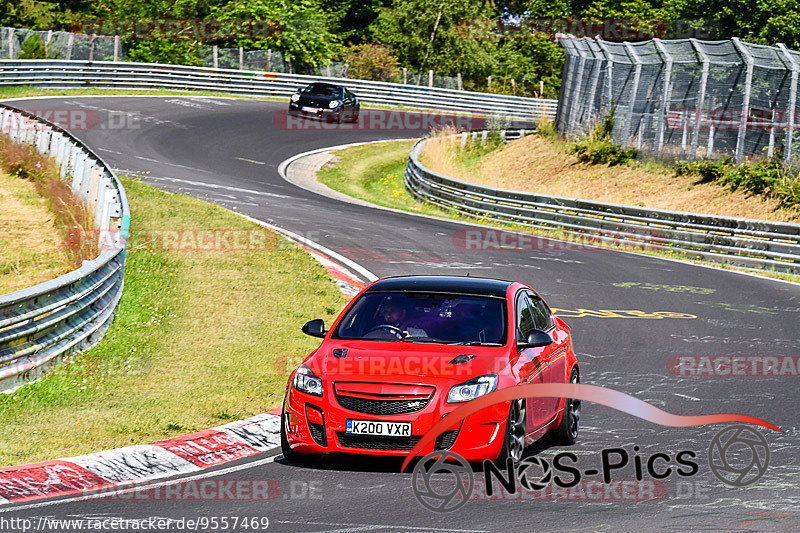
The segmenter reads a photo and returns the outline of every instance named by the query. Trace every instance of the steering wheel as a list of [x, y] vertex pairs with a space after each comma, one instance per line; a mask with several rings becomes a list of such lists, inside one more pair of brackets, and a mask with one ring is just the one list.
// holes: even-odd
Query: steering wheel
[[382, 324], [374, 327], [370, 329], [367, 333], [382, 329], [386, 330], [395, 335], [399, 339], [405, 338], [405, 332], [399, 328], [393, 325], [389, 324]]

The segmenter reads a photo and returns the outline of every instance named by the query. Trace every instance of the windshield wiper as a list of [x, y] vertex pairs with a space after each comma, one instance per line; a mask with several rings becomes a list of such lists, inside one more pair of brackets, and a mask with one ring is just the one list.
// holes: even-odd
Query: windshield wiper
[[445, 344], [452, 345], [475, 346], [503, 346], [499, 343], [495, 343], [476, 341], [461, 341], [459, 342], [449, 342]]

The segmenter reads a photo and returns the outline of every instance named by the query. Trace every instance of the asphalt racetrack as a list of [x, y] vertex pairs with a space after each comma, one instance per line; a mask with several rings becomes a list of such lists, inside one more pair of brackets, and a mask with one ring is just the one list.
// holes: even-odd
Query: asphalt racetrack
[[614, 471], [614, 480], [634, 480], [634, 454], [644, 463], [657, 452], [672, 458], [680, 451], [694, 451], [699, 469], [693, 476], [672, 475], [658, 482], [657, 498], [640, 498], [617, 488], [534, 499], [475, 500], [450, 513], [429, 512], [413, 496], [410, 473], [399, 473], [400, 461], [336, 458], [306, 468], [287, 464], [277, 450], [203, 473], [220, 480], [276, 480], [282, 493], [273, 501], [181, 501], [158, 499], [59, 500], [5, 506], [0, 517], [125, 518], [268, 517], [270, 531], [345, 532], [532, 531], [557, 530], [590, 531], [692, 530], [697, 531], [785, 531], [800, 528], [800, 385], [797, 374], [780, 376], [681, 377], [668, 372], [668, 360], [676, 356], [800, 356], [800, 287], [793, 284], [662, 259], [589, 247], [544, 246], [540, 249], [466, 250], [454, 243], [454, 235], [466, 227], [458, 223], [384, 211], [336, 201], [299, 188], [281, 179], [278, 164], [300, 152], [354, 142], [420, 136], [420, 131], [391, 129], [287, 131], [273, 115], [287, 109], [283, 102], [174, 96], [170, 97], [66, 97], [11, 102], [27, 109], [91, 109], [100, 115], [134, 113], [135, 127], [93, 129], [74, 132], [113, 167], [143, 172], [159, 186], [209, 200], [305, 236], [354, 261], [378, 276], [402, 274], [468, 274], [519, 280], [534, 286], [572, 327], [583, 382], [620, 390], [676, 415], [739, 413], [762, 418], [782, 428], [784, 434], [758, 427], [771, 449], [769, 467], [761, 479], [745, 488], [722, 483], [708, 467], [709, 443], [724, 425], [681, 428], [663, 427], [602, 406], [584, 403], [578, 444], [567, 449], [542, 446], [533, 451], [548, 459], [565, 450], [576, 454], [580, 471], [600, 468], [602, 449], [624, 448], [631, 458], [629, 465]]

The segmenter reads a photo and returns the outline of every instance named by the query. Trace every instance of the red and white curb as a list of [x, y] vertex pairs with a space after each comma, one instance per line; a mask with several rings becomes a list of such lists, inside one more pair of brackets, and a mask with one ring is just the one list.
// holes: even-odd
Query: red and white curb
[[129, 446], [80, 456], [0, 469], [0, 504], [14, 503], [92, 491], [120, 485], [191, 473], [276, 448], [280, 442], [280, 421], [279, 408], [269, 412], [206, 430], [149, 444]]

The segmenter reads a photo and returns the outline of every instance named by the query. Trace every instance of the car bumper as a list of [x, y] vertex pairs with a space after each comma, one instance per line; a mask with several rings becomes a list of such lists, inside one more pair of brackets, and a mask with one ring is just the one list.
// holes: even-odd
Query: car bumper
[[[430, 403], [418, 412], [404, 415], [373, 415], [344, 409], [328, 393], [322, 398], [299, 392], [290, 385], [281, 415], [285, 417], [287, 443], [297, 453], [321, 454], [340, 453], [405, 457], [424, 434], [445, 415], [464, 404], [447, 404], [442, 401], [442, 391], [437, 391]], [[418, 455], [423, 456], [436, 450], [450, 450], [470, 461], [493, 460], [497, 458], [502, 446], [509, 403], [502, 403], [487, 408], [469, 417], [440, 436], [432, 443], [426, 445]], [[347, 419], [354, 420], [412, 422], [412, 437], [377, 437], [347, 434], [346, 429]]]
[[308, 110], [304, 110], [300, 105], [290, 104], [288, 113], [290, 116], [310, 118], [325, 119], [336, 118], [340, 116], [342, 108], [328, 109], [320, 108], [315, 109], [312, 111]]

